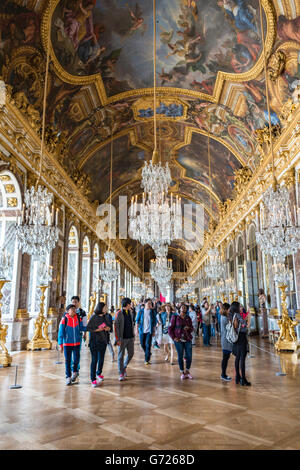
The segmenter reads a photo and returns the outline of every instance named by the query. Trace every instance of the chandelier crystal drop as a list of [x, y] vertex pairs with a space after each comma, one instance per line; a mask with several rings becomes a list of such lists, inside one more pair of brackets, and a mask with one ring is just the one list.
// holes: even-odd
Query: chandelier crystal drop
[[59, 233], [58, 224], [58, 208], [56, 211], [56, 215], [54, 218], [54, 207], [52, 204], [51, 220], [49, 220], [50, 211], [49, 207], [53, 199], [53, 194], [49, 193], [45, 187], [38, 186], [37, 190], [33, 187], [26, 191], [25, 194], [21, 219], [15, 227], [18, 247], [22, 252], [30, 255], [39, 257], [51, 252], [54, 248], [58, 240]]
[[118, 278], [119, 274], [118, 267], [117, 269], [118, 262], [115, 257], [115, 253], [111, 250], [107, 250], [104, 255], [104, 260], [101, 260], [100, 265], [100, 275], [103, 280], [108, 283], [115, 281]]
[[270, 187], [266, 192], [263, 198], [262, 229], [256, 233], [257, 240], [262, 251], [279, 260], [283, 260], [287, 256], [296, 253], [300, 246], [300, 228], [297, 223], [293, 224], [289, 208], [289, 196], [288, 189], [284, 186], [276, 187]]
[[221, 260], [220, 257], [219, 252], [217, 248], [212, 248], [208, 250], [209, 260], [208, 264], [205, 268], [206, 276], [212, 279], [218, 279], [224, 276], [224, 265]]
[[173, 273], [172, 264], [172, 260], [165, 257], [159, 257], [154, 260], [150, 260], [150, 273], [153, 279], [160, 285], [168, 284], [170, 281]]

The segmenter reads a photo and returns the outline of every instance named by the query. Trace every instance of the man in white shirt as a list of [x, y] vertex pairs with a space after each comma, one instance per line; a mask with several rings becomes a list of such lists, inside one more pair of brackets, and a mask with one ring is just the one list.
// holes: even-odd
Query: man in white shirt
[[148, 365], [152, 363], [150, 363], [151, 353], [151, 348], [152, 338], [155, 334], [156, 318], [155, 310], [153, 309], [151, 299], [146, 299], [145, 303], [145, 307], [141, 307], [138, 313], [136, 320], [137, 325], [138, 325], [140, 340], [141, 345], [145, 353], [145, 364]]

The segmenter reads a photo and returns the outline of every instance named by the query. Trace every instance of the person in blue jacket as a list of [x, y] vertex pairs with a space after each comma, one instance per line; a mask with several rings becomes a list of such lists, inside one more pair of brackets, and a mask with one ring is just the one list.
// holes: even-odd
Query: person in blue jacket
[[[71, 304], [66, 308], [66, 313], [61, 320], [58, 333], [58, 344], [62, 352], [64, 350], [65, 359], [66, 381], [66, 385], [70, 385], [75, 382], [78, 376], [78, 367], [80, 355], [81, 336], [81, 332], [85, 331], [85, 327], [83, 326], [82, 319], [76, 313], [76, 305]], [[72, 375], [71, 372], [71, 367], [72, 353], [73, 355], [73, 360]]]
[[151, 358], [151, 350], [152, 338], [155, 334], [155, 329], [157, 320], [156, 317], [156, 312], [152, 304], [151, 299], [146, 299], [144, 307], [140, 307], [136, 320], [138, 327], [139, 331], [140, 343], [145, 353], [145, 365], [151, 364], [150, 360]]

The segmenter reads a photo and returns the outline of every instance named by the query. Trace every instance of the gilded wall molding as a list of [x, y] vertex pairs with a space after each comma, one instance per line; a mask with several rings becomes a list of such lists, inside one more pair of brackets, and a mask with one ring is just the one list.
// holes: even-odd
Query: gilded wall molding
[[[226, 240], [230, 239], [233, 233], [244, 220], [248, 214], [255, 210], [261, 199], [264, 192], [272, 183], [272, 156], [270, 152], [261, 160], [261, 163], [254, 173], [248, 183], [244, 186], [244, 190], [239, 194], [237, 194], [235, 199], [229, 203], [228, 209], [224, 217], [216, 229], [205, 242], [204, 246], [199, 254], [189, 267], [188, 274], [193, 275], [198, 271], [207, 258], [207, 250], [213, 245], [217, 246]], [[300, 159], [300, 105], [298, 105], [290, 121], [276, 141], [274, 145], [274, 149], [275, 175], [278, 181], [284, 180], [285, 176], [289, 179], [289, 172], [296, 164]]]
[[[0, 132], [3, 136], [0, 143], [11, 156], [9, 160], [15, 160], [23, 165], [30, 172], [37, 175], [39, 171], [40, 151], [40, 138], [27, 121], [25, 116], [19, 110], [8, 96], [7, 103], [0, 110]], [[70, 177], [60, 165], [54, 156], [45, 148], [41, 181], [45, 186], [49, 188], [78, 219], [85, 224], [86, 228], [95, 234], [98, 221], [99, 220], [93, 207], [82, 194]], [[134, 273], [140, 274], [140, 270], [134, 261], [123, 248], [118, 240], [114, 240], [114, 248], [117, 254]]]

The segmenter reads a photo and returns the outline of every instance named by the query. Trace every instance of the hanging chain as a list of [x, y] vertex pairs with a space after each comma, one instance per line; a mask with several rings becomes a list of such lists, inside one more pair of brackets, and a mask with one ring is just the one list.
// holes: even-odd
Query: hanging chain
[[157, 149], [157, 127], [156, 129], [157, 124], [156, 107], [156, 0], [153, 0], [153, 36], [154, 34], [153, 43], [153, 51], [154, 71], [154, 122], [154, 151], [158, 150]]
[[109, 202], [110, 206], [109, 211], [110, 216], [109, 229], [109, 250], [110, 252], [111, 244], [111, 235], [112, 215], [112, 210], [111, 206], [112, 194], [112, 184], [113, 164], [113, 133], [114, 121], [112, 120], [111, 136], [110, 161], [110, 195]]
[[270, 106], [269, 97], [269, 93], [267, 77], [267, 63], [265, 45], [265, 39], [263, 23], [263, 19], [262, 0], [259, 0], [260, 12], [260, 17], [261, 37], [263, 49], [264, 67], [265, 82], [265, 86], [266, 98], [268, 115], [269, 125], [269, 130], [270, 144], [272, 159], [272, 169], [273, 179], [274, 183], [276, 181], [275, 174], [274, 155], [273, 146], [272, 125], [271, 120]]
[[[46, 67], [44, 87], [43, 105], [42, 124], [42, 134], [41, 138], [40, 157], [39, 173], [38, 178], [36, 184], [36, 189], [41, 178], [43, 159], [43, 155], [45, 135], [45, 125], [46, 111], [47, 97], [48, 81], [49, 73], [50, 51], [50, 50], [51, 27], [49, 25], [48, 32], [47, 42], [46, 59]], [[52, 0], [49, 0], [50, 6], [49, 4], [50, 14], [51, 12], [51, 6]]]

